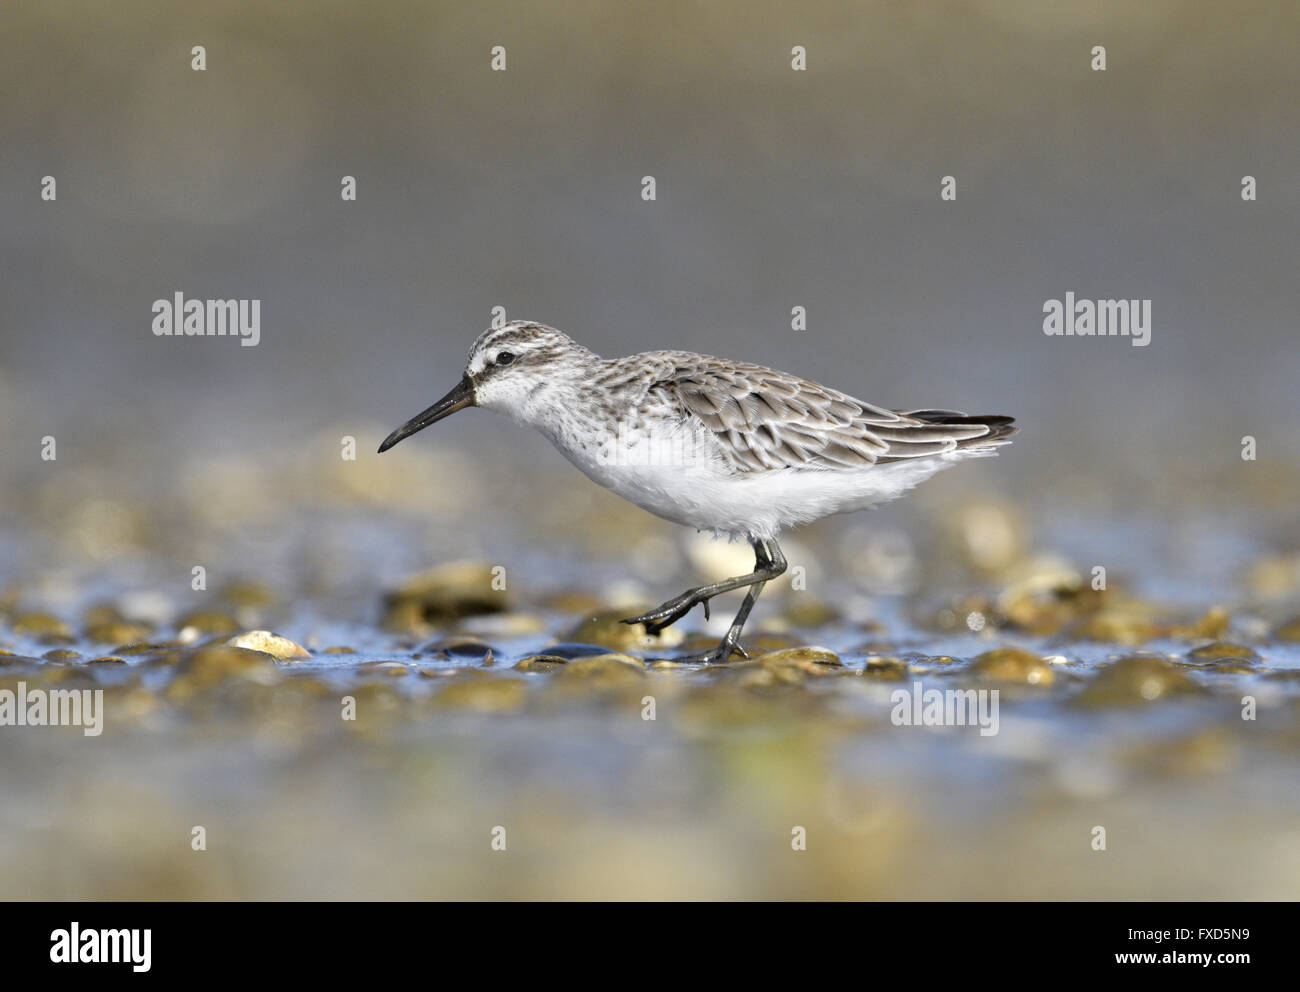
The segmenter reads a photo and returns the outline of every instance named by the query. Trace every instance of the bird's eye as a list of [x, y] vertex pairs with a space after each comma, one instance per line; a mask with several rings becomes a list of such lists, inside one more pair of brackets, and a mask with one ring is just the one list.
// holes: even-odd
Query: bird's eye
[[511, 364], [515, 360], [515, 355], [507, 351], [504, 351], [497, 354], [495, 361], [496, 365], [503, 366]]

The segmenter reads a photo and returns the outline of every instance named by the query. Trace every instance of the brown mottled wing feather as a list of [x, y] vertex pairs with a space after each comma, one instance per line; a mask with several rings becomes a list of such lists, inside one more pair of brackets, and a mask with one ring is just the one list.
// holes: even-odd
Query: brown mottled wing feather
[[680, 362], [654, 386], [676, 397], [684, 412], [695, 417], [716, 436], [726, 457], [738, 472], [748, 473], [787, 468], [850, 470], [903, 459], [936, 456], [990, 435], [1010, 418], [969, 418], [955, 411], [896, 412], [876, 407], [810, 381], [762, 367], [701, 358], [693, 362]]

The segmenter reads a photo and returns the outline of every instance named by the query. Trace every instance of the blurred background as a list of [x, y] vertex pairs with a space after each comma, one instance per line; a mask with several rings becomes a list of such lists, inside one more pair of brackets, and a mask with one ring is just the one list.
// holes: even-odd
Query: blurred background
[[[55, 434], [64, 459], [95, 475], [102, 495], [155, 493], [200, 462], [259, 476], [293, 456], [338, 461], [339, 436], [358, 437], [357, 475], [380, 471], [376, 441], [450, 385], [493, 308], [558, 326], [603, 355], [682, 347], [790, 369], [885, 406], [936, 405], [1017, 415], [1026, 429], [997, 465], [951, 473], [931, 485], [961, 491], [985, 468], [1060, 511], [1161, 515], [1190, 493], [1222, 510], [1247, 499], [1289, 504], [1300, 450], [1296, 421], [1297, 113], [1300, 70], [1285, 39], [1300, 26], [1295, 4], [1124, 3], [748, 4], [632, 3], [453, 4], [320, 2], [103, 5], [56, 1], [4, 10], [0, 351], [6, 501], [41, 496], [40, 436]], [[261, 298], [262, 344], [153, 337], [151, 303], [180, 291], [193, 298]], [[1042, 302], [1065, 295], [1152, 299], [1153, 344], [1045, 337]], [[486, 414], [470, 414], [415, 443], [523, 468], [565, 468], [536, 438]], [[504, 513], [477, 513], [454, 528], [459, 542], [502, 527]], [[1260, 439], [1256, 463], [1239, 459], [1242, 435]], [[1241, 201], [1241, 176], [1257, 177], [1259, 201]], [[58, 202], [39, 199], [42, 176], [57, 177]], [[489, 71], [492, 46], [506, 47], [508, 71]], [[808, 71], [790, 70], [792, 45], [808, 49]], [[808, 331], [790, 330], [791, 307], [807, 307]], [[340, 200], [342, 176], [357, 177], [357, 202]], [[1107, 46], [1107, 71], [1089, 69], [1094, 44]], [[189, 69], [193, 45], [207, 47], [207, 71]], [[957, 178], [957, 202], [939, 200], [944, 175]], [[657, 201], [640, 199], [642, 176], [657, 178]], [[173, 504], [150, 506], [151, 521], [176, 512]]]
[[[879, 405], [1014, 414], [1023, 432], [999, 457], [942, 474], [902, 504], [809, 527], [794, 543], [824, 599], [856, 626], [831, 647], [856, 647], [904, 595], [962, 620], [940, 596], [1006, 588], [1028, 574], [1083, 574], [1101, 562], [1133, 592], [1198, 616], [1215, 605], [1252, 622], [1197, 632], [1267, 641], [1300, 601], [1297, 285], [1300, 197], [1296, 182], [1299, 6], [1288, 2], [819, 2], [314, 2], [98, 3], [49, 0], [0, 9], [0, 449], [3, 453], [0, 573], [12, 652], [37, 655], [14, 611], [41, 611], [83, 630], [88, 609], [106, 602], [162, 639], [205, 602], [191, 590], [191, 567], [203, 563], [216, 590], [250, 582], [279, 598], [275, 612], [253, 617], [311, 645], [344, 642], [381, 661], [404, 646], [381, 635], [386, 591], [440, 561], [505, 563], [523, 603], [657, 602], [732, 565], [728, 553], [623, 504], [579, 476], [540, 437], [484, 412], [468, 412], [379, 458], [377, 442], [448, 389], [493, 310], [554, 325], [603, 355], [679, 347], [790, 369]], [[742, 872], [718, 869], [700, 895], [981, 894], [1019, 858], [984, 838], [964, 840], [988, 856], [923, 888], [872, 863], [842, 888], [833, 857], [818, 882], [775, 874], [729, 889]], [[261, 342], [153, 336], [151, 305], [180, 291], [190, 298], [261, 299]], [[1152, 299], [1152, 342], [1044, 336], [1042, 304], [1065, 297]], [[122, 895], [358, 894], [314, 888], [308, 866], [266, 891], [266, 874], [240, 862], [220, 882], [166, 874], [139, 891], [105, 868], [104, 891]], [[1193, 891], [1176, 856], [1137, 883], [1130, 862], [1109, 881], [1078, 872], [1076, 894], [1258, 894], [1252, 865], [1237, 864]], [[671, 880], [702, 877], [678, 845], [678, 875], [623, 879], [627, 888], [543, 873], [522, 889], [498, 878], [493, 894], [680, 894]], [[412, 891], [399, 873], [359, 894], [475, 894], [483, 878], [441, 876]], [[50, 807], [7, 836], [16, 864], [30, 839], [74, 820]], [[899, 847], [923, 813], [901, 799], [875, 822]], [[484, 774], [511, 796], [512, 751]], [[1278, 844], [1297, 871], [1293, 827], [1278, 819]], [[984, 649], [918, 638], [923, 654]], [[917, 761], [933, 771], [951, 757], [942, 746]], [[791, 71], [792, 46], [806, 47], [808, 71]], [[57, 201], [40, 199], [42, 176], [57, 178]], [[956, 177], [956, 202], [940, 200], [942, 177]], [[340, 199], [342, 177], [356, 177], [357, 201]], [[1257, 438], [1257, 460], [1242, 461], [1242, 436]], [[505, 46], [508, 70], [490, 71], [495, 45]], [[206, 71], [191, 70], [192, 46], [206, 47]], [[794, 306], [807, 307], [807, 330], [790, 329]], [[1258, 201], [1241, 200], [1245, 175], [1258, 181]], [[45, 435], [57, 438], [57, 461], [40, 458]], [[1094, 45], [1106, 46], [1106, 71], [1091, 70]], [[656, 178], [657, 199], [641, 199], [642, 176]], [[198, 745], [182, 781], [211, 756]], [[1025, 820], [1005, 835], [1041, 839]]]

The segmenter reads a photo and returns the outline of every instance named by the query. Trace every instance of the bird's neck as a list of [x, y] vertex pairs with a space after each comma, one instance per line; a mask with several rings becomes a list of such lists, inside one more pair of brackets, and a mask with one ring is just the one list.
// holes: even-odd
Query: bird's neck
[[605, 389], [595, 387], [594, 383], [608, 364], [593, 353], [588, 352], [578, 360], [557, 369], [527, 395], [515, 415], [517, 420], [537, 429], [563, 450], [571, 451], [618, 417], [618, 398]]

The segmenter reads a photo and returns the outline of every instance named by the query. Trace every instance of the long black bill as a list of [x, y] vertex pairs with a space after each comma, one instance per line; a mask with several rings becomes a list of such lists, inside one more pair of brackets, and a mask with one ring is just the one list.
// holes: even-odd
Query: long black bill
[[383, 453], [404, 439], [420, 431], [434, 423], [464, 408], [475, 405], [474, 385], [466, 375], [447, 395], [391, 433], [379, 447], [378, 452]]

